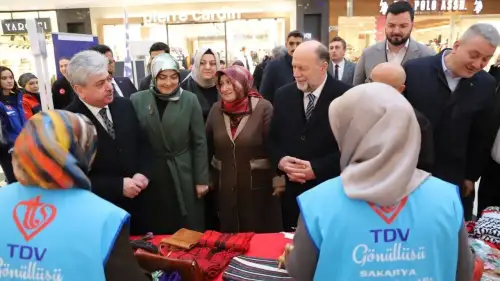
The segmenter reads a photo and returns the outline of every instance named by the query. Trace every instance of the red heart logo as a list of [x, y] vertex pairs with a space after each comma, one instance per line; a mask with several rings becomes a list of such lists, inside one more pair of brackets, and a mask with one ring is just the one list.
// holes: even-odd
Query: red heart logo
[[22, 201], [18, 203], [15, 207], [13, 211], [13, 217], [17, 227], [27, 242], [36, 236], [48, 226], [55, 218], [57, 213], [57, 209], [54, 205], [42, 203], [40, 200], [41, 196], [38, 196], [34, 198], [27, 201]]
[[406, 204], [408, 199], [408, 197], [404, 197], [399, 203], [392, 206], [380, 207], [372, 203], [369, 203], [370, 207], [388, 224], [391, 224], [395, 219]]

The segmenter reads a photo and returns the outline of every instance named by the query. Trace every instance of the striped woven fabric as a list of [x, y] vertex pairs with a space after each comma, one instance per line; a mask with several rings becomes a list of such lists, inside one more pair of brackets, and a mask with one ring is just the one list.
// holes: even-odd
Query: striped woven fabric
[[223, 280], [226, 281], [287, 281], [293, 279], [288, 274], [286, 270], [278, 268], [278, 260], [257, 258], [243, 256], [239, 256], [233, 258], [223, 275]]

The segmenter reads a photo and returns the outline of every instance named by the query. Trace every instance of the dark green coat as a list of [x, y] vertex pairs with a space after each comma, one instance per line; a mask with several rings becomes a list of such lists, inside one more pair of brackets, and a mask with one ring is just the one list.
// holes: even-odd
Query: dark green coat
[[202, 112], [196, 96], [191, 92], [183, 91], [178, 101], [169, 101], [161, 120], [155, 98], [152, 90], [146, 90], [134, 94], [131, 99], [142, 127], [147, 133], [151, 143], [154, 157], [152, 174], [148, 188], [154, 189], [158, 195], [155, 202], [151, 202], [152, 206], [159, 204], [159, 214], [155, 215], [155, 223], [162, 233], [175, 231], [182, 227], [202, 231], [204, 227], [204, 213], [203, 200], [197, 198], [195, 185], [208, 185], [208, 176], [207, 143]]

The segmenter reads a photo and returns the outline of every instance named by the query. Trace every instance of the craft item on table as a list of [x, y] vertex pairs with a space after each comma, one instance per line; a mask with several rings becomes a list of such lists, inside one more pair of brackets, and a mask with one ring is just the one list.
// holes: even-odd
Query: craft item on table
[[149, 252], [156, 254], [160, 253], [158, 247], [151, 242], [146, 241], [142, 240], [132, 240], [130, 242], [134, 251], [139, 250], [137, 249], [142, 249]]
[[294, 238], [294, 233], [286, 232], [281, 232], [284, 236], [285, 239], [288, 239], [293, 240]]
[[204, 234], [200, 232], [194, 231], [188, 229], [182, 228], [175, 233], [170, 237], [161, 239], [161, 244], [164, 244], [174, 248], [176, 248], [188, 250], [192, 248], [199, 242], [201, 238]]
[[469, 237], [473, 237], [474, 233], [475, 225], [476, 225], [476, 221], [467, 221], [466, 224], [466, 231], [468, 232], [469, 236]]
[[480, 258], [484, 264], [484, 272], [481, 281], [500, 281], [500, 251], [490, 246], [485, 242], [479, 239], [469, 238], [469, 244], [473, 250], [476, 256]]
[[263, 281], [288, 281], [292, 280], [285, 269], [278, 268], [278, 260], [242, 256], [238, 256], [233, 258], [227, 268], [224, 272], [222, 278], [225, 281], [252, 281], [256, 280]]
[[170, 273], [163, 271], [156, 271], [152, 273], [152, 275], [153, 281], [180, 281], [182, 280], [180, 274], [176, 272], [172, 272]]
[[201, 269], [206, 280], [211, 280], [217, 277], [229, 263], [233, 257], [245, 254], [249, 250], [251, 240], [255, 234], [252, 233], [223, 234], [215, 231], [206, 231], [203, 236], [195, 247], [189, 250], [170, 251], [164, 248], [160, 248], [161, 253], [167, 257], [182, 260], [195, 260]]
[[222, 250], [230, 250], [238, 252], [243, 254], [247, 252], [250, 248], [250, 243], [255, 234], [251, 232], [247, 233], [235, 233], [237, 234], [222, 233], [215, 231], [206, 231], [199, 241], [199, 245], [202, 247], [207, 247], [214, 248]]
[[[184, 259], [184, 260], [165, 257], [157, 254], [153, 254], [140, 249], [135, 252], [135, 256], [140, 266], [146, 271], [153, 272], [161, 270], [165, 272], [177, 272], [180, 276], [183, 281], [204, 281], [204, 275], [201, 269], [196, 261], [192, 259], [190, 260]], [[171, 281], [170, 278], [166, 280]], [[172, 278], [176, 276], [174, 275]], [[162, 279], [159, 280], [163, 281]]]
[[500, 244], [500, 207], [487, 207], [482, 213], [480, 219], [476, 223], [474, 230], [474, 234], [473, 237], [488, 242], [495, 244]]

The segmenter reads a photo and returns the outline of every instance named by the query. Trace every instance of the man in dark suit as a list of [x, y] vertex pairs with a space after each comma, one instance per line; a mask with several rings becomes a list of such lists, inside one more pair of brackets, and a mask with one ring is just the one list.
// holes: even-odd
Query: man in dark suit
[[[406, 75], [404, 70], [401, 65], [388, 62], [384, 62], [374, 67], [370, 75], [369, 80], [371, 82], [377, 82], [386, 84], [391, 86], [401, 93], [403, 93], [406, 87], [405, 85]], [[430, 172], [434, 161], [434, 149], [433, 147], [434, 143], [432, 126], [427, 118], [423, 114], [416, 110], [415, 109], [415, 114], [420, 127], [421, 135], [421, 146], [417, 168]]]
[[65, 57], [59, 58], [59, 70], [63, 76], [58, 79], [53, 83], [51, 91], [52, 91], [52, 94], [54, 109], [63, 109], [67, 107], [75, 98], [75, 94], [69, 82], [66, 77], [67, 75], [66, 69], [70, 59]]
[[[148, 209], [147, 202], [136, 201], [145, 197], [144, 193], [148, 194], [148, 178], [150, 158], [149, 142], [146, 136], [142, 131], [132, 104], [128, 99], [113, 96], [113, 90], [107, 67], [109, 62], [106, 57], [94, 51], [83, 51], [73, 57], [68, 66], [68, 77], [78, 97], [65, 109], [72, 112], [84, 114], [92, 121], [96, 128], [98, 137], [97, 153], [88, 176], [92, 183], [92, 192], [131, 213], [132, 217], [131, 224], [131, 234], [141, 234], [142, 224], [148, 218], [140, 216]], [[141, 207], [139, 203], [144, 203]]]
[[435, 56], [411, 60], [404, 66], [407, 75], [405, 95], [413, 107], [425, 115], [431, 123], [434, 130], [434, 142], [435, 160], [431, 173], [437, 177], [461, 187], [461, 192], [465, 219], [471, 220], [475, 191], [474, 184], [482, 174], [484, 164], [492, 148], [491, 137], [492, 133], [488, 125], [491, 117], [491, 107], [494, 103], [495, 87], [495, 80], [483, 69], [493, 55], [500, 42], [500, 36], [495, 27], [489, 24], [473, 24], [463, 35], [460, 40], [454, 43], [453, 49], [447, 49]]
[[330, 127], [328, 115], [328, 109], [331, 102], [348, 90], [351, 86], [335, 79], [327, 74], [329, 55], [328, 49], [318, 41], [307, 41], [299, 46], [294, 52], [293, 63], [295, 82], [282, 87], [276, 93], [269, 137], [270, 153], [275, 166], [283, 174], [287, 174], [286, 188], [282, 198], [282, 210], [284, 231], [290, 231], [296, 226], [299, 213], [296, 197], [305, 191], [319, 184], [340, 174], [340, 154], [337, 143]]
[[304, 34], [298, 31], [291, 31], [287, 37], [286, 45], [288, 52], [286, 55], [280, 58], [269, 62], [266, 67], [262, 78], [262, 82], [259, 89], [260, 93], [273, 104], [276, 91], [281, 87], [294, 81], [292, 65], [292, 56], [295, 50], [304, 40]]
[[112, 50], [108, 46], [104, 45], [97, 45], [90, 48], [90, 50], [96, 51], [106, 56], [108, 60], [108, 71], [111, 76], [111, 82], [114, 96], [121, 97], [130, 98], [131, 95], [137, 92], [137, 90], [135, 86], [132, 82], [128, 77], [115, 77], [115, 62]]
[[340, 80], [352, 86], [356, 64], [346, 59], [345, 58], [345, 53], [347, 46], [346, 41], [339, 36], [335, 36], [329, 43], [330, 60], [328, 68], [328, 73], [337, 80]]

